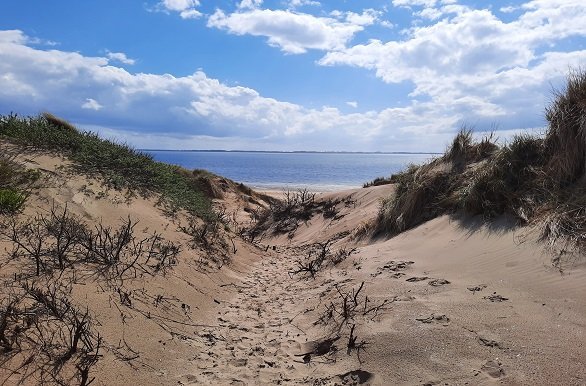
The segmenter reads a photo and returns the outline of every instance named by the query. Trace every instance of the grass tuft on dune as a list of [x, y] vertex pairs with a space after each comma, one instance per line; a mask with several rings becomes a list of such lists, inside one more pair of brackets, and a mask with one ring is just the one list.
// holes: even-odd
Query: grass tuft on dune
[[459, 211], [474, 215], [481, 215], [488, 219], [504, 214], [514, 215], [521, 223], [540, 223], [543, 228], [543, 238], [553, 244], [562, 240], [586, 249], [586, 118], [586, 70], [573, 70], [568, 76], [565, 89], [555, 93], [554, 102], [545, 110], [549, 126], [545, 136], [541, 137], [524, 134], [516, 136], [508, 143], [498, 147], [495, 138], [491, 135], [475, 142], [470, 128], [463, 128], [456, 136], [444, 155], [424, 165], [413, 165], [403, 172], [392, 176], [390, 180], [396, 183], [396, 193], [382, 203], [376, 223], [374, 234], [392, 236], [411, 228], [440, 215]]
[[103, 139], [94, 133], [80, 131], [67, 122], [48, 113], [33, 117], [23, 117], [13, 114], [0, 117], [0, 136], [24, 146], [58, 153], [72, 160], [76, 171], [102, 178], [109, 187], [117, 189], [125, 188], [143, 195], [147, 195], [152, 192], [160, 193], [164, 203], [172, 208], [181, 208], [203, 219], [213, 218], [213, 214], [210, 197], [206, 194], [205, 180], [191, 172], [180, 167], [155, 161], [152, 156], [136, 150], [127, 145]]

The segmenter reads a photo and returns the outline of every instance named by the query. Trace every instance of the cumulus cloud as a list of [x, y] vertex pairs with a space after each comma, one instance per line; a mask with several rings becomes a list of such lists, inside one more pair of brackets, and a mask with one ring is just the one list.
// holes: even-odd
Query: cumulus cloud
[[109, 60], [111, 61], [115, 61], [119, 62], [123, 64], [132, 65], [133, 65], [137, 62], [135, 60], [127, 57], [125, 53], [119, 52], [113, 52], [107, 51], [106, 55]]
[[295, 12], [287, 10], [254, 9], [228, 14], [219, 9], [209, 17], [207, 26], [225, 30], [233, 34], [242, 35], [263, 36], [268, 38], [268, 43], [272, 46], [278, 47], [283, 51], [290, 54], [296, 54], [305, 53], [308, 49], [329, 50], [336, 50], [344, 48], [347, 42], [351, 40], [356, 33], [363, 30], [365, 26], [373, 24], [377, 16], [376, 12], [367, 10], [360, 14], [350, 12], [337, 14], [332, 17], [318, 17], [308, 14]]
[[514, 12], [520, 8], [513, 6], [504, 6], [506, 7], [501, 7], [499, 10], [504, 13], [510, 13]]
[[159, 10], [168, 12], [170, 11], [179, 13], [180, 17], [186, 19], [193, 19], [201, 17], [202, 13], [196, 9], [200, 6], [200, 0], [163, 0], [157, 5], [156, 10]]
[[[384, 42], [376, 40], [326, 54], [319, 63], [324, 66], [347, 65], [373, 70], [379, 78], [388, 83], [412, 82], [415, 88], [410, 95], [413, 100], [429, 100], [442, 109], [481, 122], [491, 120], [511, 125], [529, 125], [538, 123], [536, 111], [540, 111], [544, 97], [549, 91], [548, 79], [557, 78], [571, 66], [580, 66], [586, 59], [586, 51], [555, 51], [556, 43], [566, 38], [586, 36], [586, 9], [580, 0], [533, 0], [522, 5], [523, 11], [515, 21], [503, 22], [489, 10], [476, 10], [450, 5], [441, 13], [456, 12], [451, 17], [443, 18], [434, 24], [411, 28], [405, 40], [395, 40]], [[396, 4], [434, 6], [436, 1], [401, 1]]]
[[[405, 107], [345, 114], [333, 106], [313, 109], [263, 96], [251, 88], [228, 86], [200, 71], [188, 76], [176, 77], [169, 74], [132, 73], [123, 68], [112, 65], [107, 57], [89, 57], [73, 52], [37, 49], [26, 44], [26, 37], [21, 31], [0, 34], [0, 114], [12, 111], [31, 113], [47, 110], [72, 120], [81, 126], [97, 128], [109, 134], [116, 133], [116, 137], [130, 139], [138, 146], [145, 146], [152, 141], [160, 147], [201, 148], [203, 143], [219, 145], [224, 138], [229, 144], [240, 143], [242, 148], [289, 150], [299, 149], [318, 150], [427, 150], [438, 143], [438, 136], [447, 140], [451, 134], [450, 129], [461, 117], [437, 109], [433, 104], [423, 103]], [[100, 114], [86, 114], [90, 110], [100, 110]]]
[[457, 0], [393, 0], [392, 3], [395, 7], [405, 7], [409, 8], [414, 7], [423, 7], [428, 8], [433, 7], [437, 5], [441, 5], [452, 4], [457, 3]]
[[[360, 110], [354, 100], [342, 105], [356, 109], [347, 114], [334, 107], [310, 108], [264, 96], [252, 88], [229, 86], [208, 76], [202, 71], [179, 77], [168, 74], [134, 73], [119, 66], [111, 57], [89, 57], [79, 53], [33, 47], [30, 38], [20, 31], [0, 31], [0, 114], [12, 111], [31, 113], [47, 110], [67, 118], [84, 127], [91, 127], [143, 147], [272, 149], [277, 150], [379, 150], [414, 151], [441, 150], [462, 120], [485, 128], [496, 121], [506, 134], [519, 127], [536, 127], [543, 124], [542, 112], [552, 85], [562, 80], [569, 66], [577, 66], [586, 60], [586, 51], [554, 51], [555, 43], [565, 37], [584, 36], [584, 11], [570, 0], [555, 4], [552, 0], [527, 2], [516, 20], [505, 23], [487, 10], [469, 10], [443, 19], [432, 25], [412, 28], [403, 41], [373, 41], [347, 48], [348, 39], [330, 40], [327, 36], [317, 43], [314, 34], [292, 37], [287, 28], [297, 29], [297, 24], [280, 24], [284, 31], [274, 43], [286, 52], [313, 48], [331, 50], [319, 61], [323, 66], [350, 65], [374, 71], [379, 78], [388, 83], [408, 82], [413, 85], [410, 102], [401, 107], [390, 107], [375, 111]], [[340, 14], [335, 16], [311, 19], [322, 31], [337, 25], [352, 25], [351, 21], [369, 23], [362, 15]], [[264, 10], [254, 9], [239, 14], [253, 14]], [[305, 15], [288, 12], [283, 18]]]
[[290, 0], [288, 4], [289, 8], [295, 8], [305, 6], [321, 6], [321, 3], [317, 1], [307, 0]]
[[253, 9], [257, 8], [261, 6], [263, 2], [263, 0], [243, 0], [239, 3], [238, 8], [241, 9]]
[[96, 100], [91, 98], [87, 98], [85, 103], [84, 103], [80, 106], [84, 109], [87, 109], [91, 110], [98, 111], [103, 108], [103, 106], [99, 104]]

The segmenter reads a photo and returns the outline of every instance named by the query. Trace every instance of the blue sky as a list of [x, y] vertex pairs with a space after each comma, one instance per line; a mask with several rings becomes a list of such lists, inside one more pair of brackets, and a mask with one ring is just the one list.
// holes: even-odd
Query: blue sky
[[82, 128], [144, 148], [282, 150], [441, 151], [462, 124], [474, 125], [479, 133], [496, 129], [503, 140], [522, 130], [541, 131], [545, 123], [542, 112], [551, 98], [551, 88], [560, 88], [569, 69], [583, 66], [586, 60], [586, 7], [581, 0], [480, 1], [450, 0], [368, 0], [356, 1], [266, 0], [173, 0], [125, 1], [103, 0], [81, 1], [9, 0], [0, 3], [0, 113], [36, 114], [46, 110], [70, 120]]

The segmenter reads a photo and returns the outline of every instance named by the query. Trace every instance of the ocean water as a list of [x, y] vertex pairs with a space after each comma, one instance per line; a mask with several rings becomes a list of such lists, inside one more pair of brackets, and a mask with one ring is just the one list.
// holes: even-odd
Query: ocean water
[[156, 160], [181, 166], [190, 169], [204, 169], [256, 188], [274, 190], [306, 188], [311, 191], [332, 191], [359, 187], [377, 177], [386, 177], [405, 168], [410, 163], [420, 163], [432, 158], [433, 154], [404, 154], [310, 153], [219, 152], [205, 151], [153, 151], [149, 150], [145, 152], [153, 155]]

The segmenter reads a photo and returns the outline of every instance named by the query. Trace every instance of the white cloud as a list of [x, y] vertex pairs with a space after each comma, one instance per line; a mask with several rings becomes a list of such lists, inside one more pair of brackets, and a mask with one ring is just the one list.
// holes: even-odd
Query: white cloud
[[321, 4], [319, 1], [307, 0], [290, 0], [288, 6], [288, 7], [292, 9], [304, 6], [321, 6]]
[[5, 31], [0, 31], [0, 43], [9, 43], [24, 44], [26, 43], [28, 38], [24, 34], [22, 31], [18, 30], [3, 30]]
[[519, 9], [519, 7], [511, 6], [507, 6], [505, 7], [501, 7], [499, 10], [504, 13], [510, 13], [514, 12]]
[[[507, 125], [533, 125], [537, 123], [547, 95], [550, 90], [549, 79], [557, 78], [571, 66], [581, 66], [586, 60], [586, 51], [554, 52], [556, 42], [568, 37], [586, 37], [586, 9], [581, 0], [534, 0], [523, 5], [524, 12], [517, 19], [507, 23], [499, 19], [488, 10], [473, 10], [454, 5], [445, 6], [441, 9], [444, 16], [448, 12], [454, 12], [451, 18], [444, 18], [434, 24], [411, 28], [405, 40], [382, 42], [378, 40], [325, 54], [319, 63], [326, 66], [347, 65], [373, 70], [379, 78], [388, 83], [412, 82], [415, 86], [410, 98], [429, 101], [440, 111], [444, 111], [479, 122], [503, 122]], [[434, 1], [412, 1], [401, 3], [433, 5]]]
[[98, 111], [103, 108], [103, 106], [99, 104], [96, 100], [91, 98], [87, 98], [85, 103], [84, 103], [80, 106], [84, 109], [87, 109], [91, 110]]
[[416, 13], [416, 15], [426, 19], [432, 20], [436, 20], [443, 16], [444, 14], [440, 9], [434, 8], [426, 8]]
[[203, 14], [195, 8], [200, 6], [200, 0], [163, 0], [153, 9], [156, 11], [161, 11], [168, 12], [170, 11], [179, 13], [180, 17], [184, 19], [193, 19], [200, 18]]
[[343, 49], [347, 42], [351, 40], [356, 33], [363, 30], [365, 26], [373, 24], [376, 19], [376, 12], [368, 9], [361, 14], [349, 13], [342, 14], [338, 17], [317, 17], [309, 14], [292, 12], [288, 10], [251, 9], [244, 12], [238, 12], [227, 14], [218, 9], [208, 20], [208, 26], [226, 30], [233, 34], [242, 35], [264, 36], [268, 38], [268, 43], [272, 46], [278, 47], [286, 53], [295, 54], [305, 53], [308, 49], [329, 50]]
[[[37, 49], [26, 45], [24, 35], [20, 33], [0, 33], [0, 106], [7, 112], [35, 113], [46, 110], [66, 118], [77, 117], [75, 122], [81, 126], [108, 127], [119, 135], [132, 137], [136, 146], [144, 146], [147, 139], [160, 141], [157, 147], [164, 147], [171, 143], [182, 148], [201, 148], [200, 140], [210, 143], [240, 143], [242, 148], [289, 150], [300, 149], [319, 150], [425, 150], [437, 145], [439, 136], [447, 140], [451, 135], [451, 129], [461, 117], [438, 109], [432, 104], [422, 103], [400, 108], [392, 108], [361, 113], [344, 114], [338, 108], [328, 107], [311, 109], [295, 104], [268, 98], [249, 88], [228, 86], [200, 71], [188, 76], [178, 77], [167, 74], [130, 73], [123, 68], [112, 66], [106, 57], [87, 57], [78, 53]], [[86, 109], [100, 110], [100, 114], [83, 114]]]
[[137, 62], [135, 60], [127, 57], [125, 53], [119, 52], [113, 52], [107, 51], [106, 55], [109, 60], [111, 61], [115, 61], [119, 62], [123, 64], [132, 65], [133, 65]]
[[[358, 111], [345, 113], [334, 107], [310, 108], [267, 97], [250, 88], [228, 86], [200, 71], [188, 76], [177, 77], [169, 74], [133, 73], [115, 65], [106, 57], [88, 57], [77, 53], [31, 47], [29, 38], [20, 31], [0, 31], [0, 113], [14, 112], [31, 113], [47, 110], [67, 118], [84, 127], [91, 125], [142, 147], [155, 143], [155, 147], [272, 149], [277, 150], [386, 150], [409, 151], [442, 150], [462, 120], [485, 128], [496, 121], [505, 130], [520, 127], [536, 127], [543, 123], [542, 112], [550, 91], [550, 82], [559, 82], [568, 68], [586, 62], [586, 51], [562, 52], [536, 52], [539, 41], [554, 42], [558, 38], [544, 39], [543, 34], [573, 36], [582, 25], [569, 26], [563, 31], [543, 20], [540, 24], [532, 13], [544, 10], [530, 7], [513, 25], [505, 24], [487, 11], [469, 11], [429, 26], [413, 29], [406, 40], [386, 43], [375, 41], [330, 53], [320, 62], [325, 65], [352, 65], [371, 69], [383, 80], [390, 83], [408, 81], [414, 84], [411, 101], [403, 107], [390, 107], [375, 111]], [[343, 105], [358, 108], [358, 103], [350, 101]], [[507, 35], [512, 27], [519, 35]], [[93, 114], [87, 109], [100, 110], [100, 114]], [[574, 10], [574, 22], [581, 16]]]
[[239, 9], [255, 9], [261, 6], [263, 2], [263, 0], [242, 0], [238, 6]]
[[386, 28], [391, 29], [395, 27], [395, 25], [391, 22], [387, 20], [383, 20], [379, 22], [380, 25]]
[[166, 8], [166, 9], [179, 12], [194, 8], [199, 6], [200, 2], [197, 0], [163, 0], [160, 4]]
[[419, 7], [429, 8], [434, 7], [437, 5], [444, 5], [453, 4], [457, 3], [457, 0], [393, 0], [392, 3], [395, 7], [402, 7], [406, 8]]
[[422, 7], [420, 6], [427, 7], [431, 7], [435, 6], [438, 1], [436, 0], [393, 0], [392, 3], [395, 7], [408, 7], [415, 6]]
[[197, 10], [195, 9], [191, 9], [189, 10], [181, 11], [180, 13], [180, 17], [184, 19], [195, 19], [200, 18], [203, 14]]

